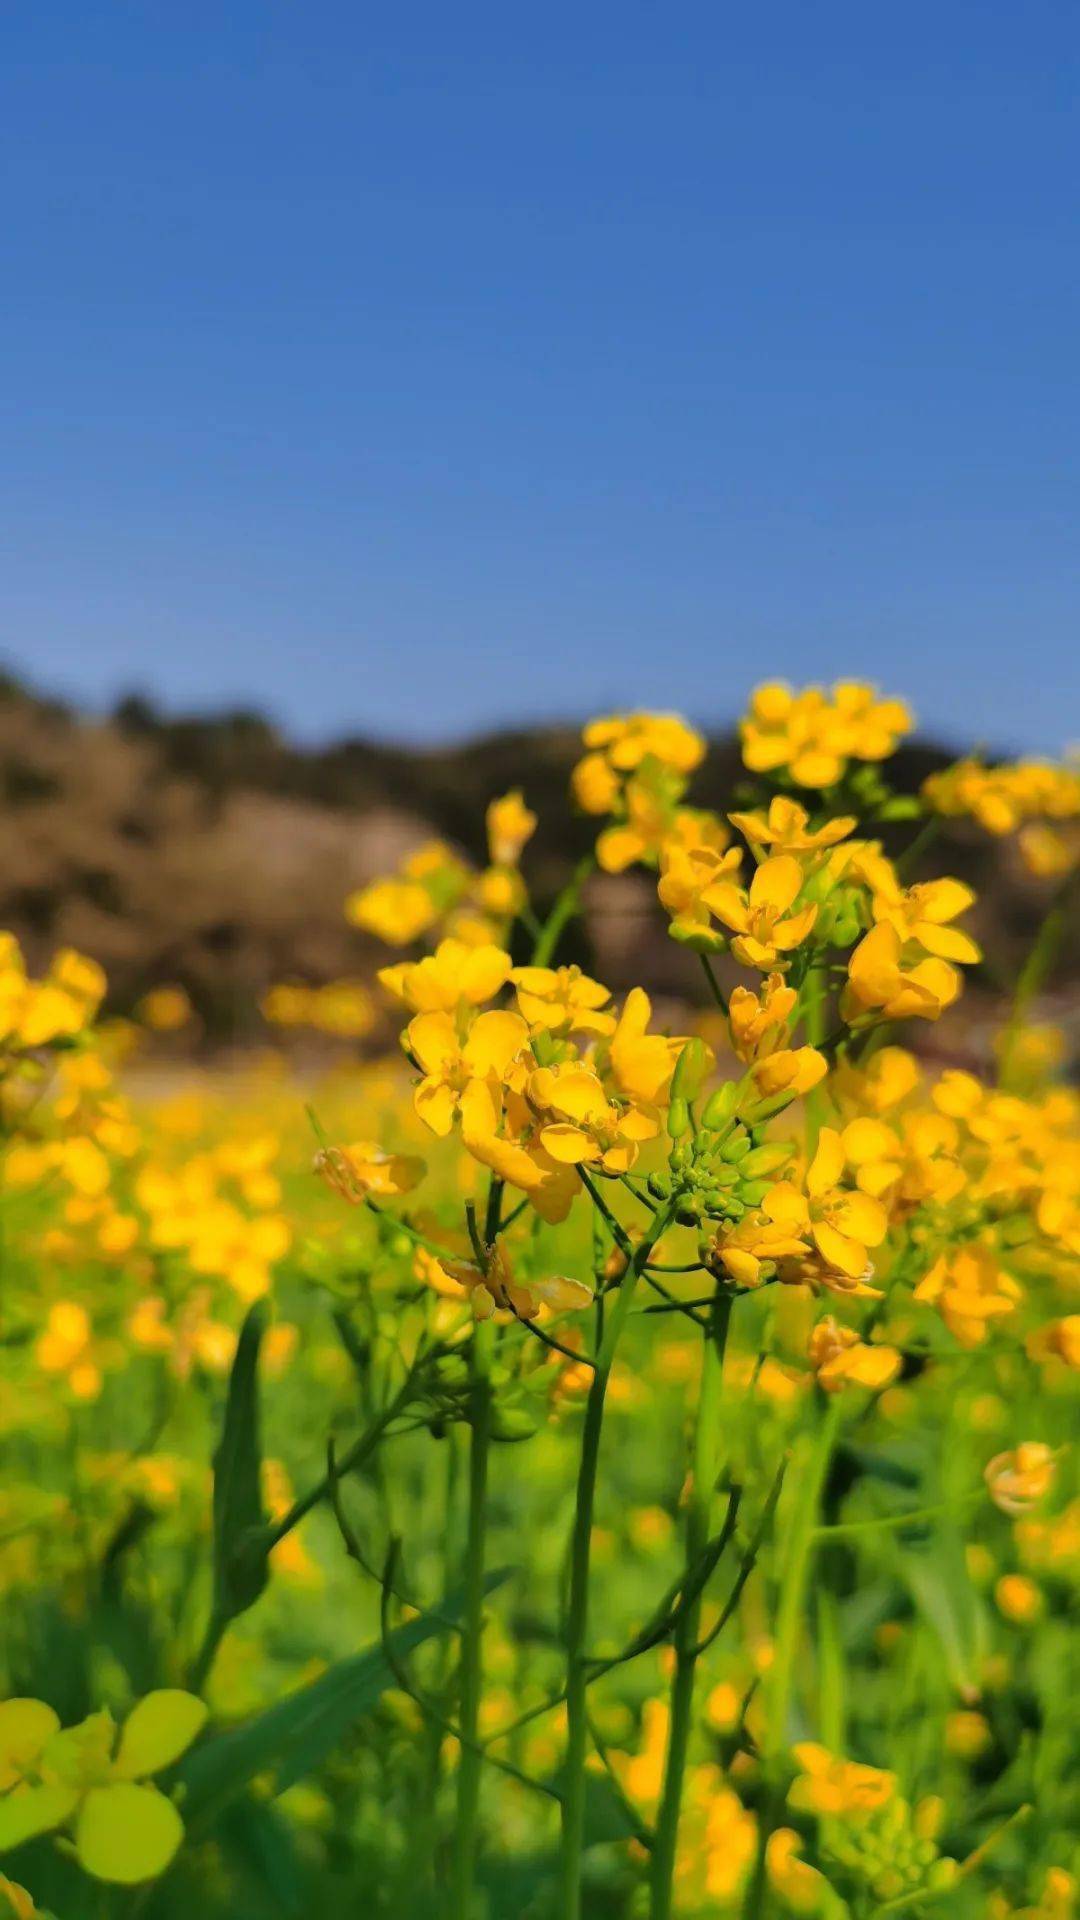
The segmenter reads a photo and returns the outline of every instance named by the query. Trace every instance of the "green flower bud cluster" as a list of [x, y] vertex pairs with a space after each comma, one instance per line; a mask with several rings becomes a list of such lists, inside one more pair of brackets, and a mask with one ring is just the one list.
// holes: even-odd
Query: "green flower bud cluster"
[[858, 888], [838, 884], [821, 903], [815, 928], [815, 936], [820, 942], [847, 950], [858, 941], [868, 924], [865, 896]]
[[950, 1885], [957, 1871], [957, 1862], [941, 1854], [933, 1839], [920, 1835], [912, 1821], [911, 1804], [897, 1796], [863, 1825], [840, 1826], [831, 1822], [826, 1837], [826, 1850], [836, 1863], [869, 1889], [876, 1900], [887, 1901], [919, 1890], [938, 1891]]
[[[736, 1224], [748, 1210], [760, 1205], [777, 1174], [790, 1157], [791, 1147], [781, 1143], [758, 1143], [746, 1126], [723, 1116], [723, 1097], [736, 1092], [733, 1086], [712, 1097], [705, 1110], [706, 1122], [692, 1137], [677, 1139], [671, 1150], [668, 1171], [652, 1175], [647, 1184], [653, 1198], [662, 1202], [676, 1201], [676, 1219], [681, 1225], [696, 1226], [706, 1219]], [[707, 1122], [719, 1099], [722, 1124]]]
[[[497, 1442], [514, 1442], [532, 1438], [543, 1421], [552, 1375], [541, 1367], [532, 1375], [523, 1375], [515, 1369], [496, 1363], [491, 1372], [492, 1402], [490, 1416], [490, 1437]], [[429, 1430], [435, 1438], [443, 1438], [451, 1425], [466, 1422], [470, 1417], [471, 1397], [469, 1373], [464, 1351], [456, 1349], [442, 1352], [430, 1369], [425, 1385]]]

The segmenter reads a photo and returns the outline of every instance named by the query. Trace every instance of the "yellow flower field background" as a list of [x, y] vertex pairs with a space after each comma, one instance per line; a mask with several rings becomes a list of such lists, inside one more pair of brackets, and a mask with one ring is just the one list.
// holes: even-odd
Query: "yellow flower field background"
[[[628, 711], [586, 725], [561, 805], [586, 850], [552, 890], [545, 821], [526, 783], [488, 794], [469, 842], [418, 835], [385, 872], [341, 888], [341, 974], [286, 964], [238, 1016], [261, 1046], [214, 1052], [212, 1021], [174, 974], [141, 981], [121, 1015], [98, 957], [62, 941], [38, 963], [13, 932], [0, 936], [0, 1665], [0, 1914], [174, 1919], [366, 1914], [405, 1920], [669, 1920], [669, 1916], [1067, 1918], [1080, 1908], [1076, 1602], [1080, 1549], [1075, 1437], [1080, 1369], [1080, 1115], [1074, 1034], [1051, 1016], [1080, 886], [1080, 767], [964, 757], [901, 792], [889, 775], [915, 724], [902, 698], [846, 681], [828, 688], [757, 687], [739, 727], [741, 764], [723, 806], [699, 804], [707, 742], [679, 716]], [[611, 987], [589, 946], [596, 876], [647, 893], [650, 939], [679, 964]], [[1022, 948], [941, 858], [958, 823], [986, 861], [1022, 865], [1037, 912]]]

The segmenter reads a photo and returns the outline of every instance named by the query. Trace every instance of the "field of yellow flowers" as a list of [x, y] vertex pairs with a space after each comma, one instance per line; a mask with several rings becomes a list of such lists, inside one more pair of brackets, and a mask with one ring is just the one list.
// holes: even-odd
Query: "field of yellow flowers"
[[[1074, 1436], [1080, 1372], [1080, 1105], [1063, 1036], [1033, 1017], [1077, 895], [1080, 772], [1070, 765], [957, 763], [912, 801], [890, 791], [888, 757], [913, 724], [902, 701], [847, 682], [828, 690], [760, 686], [740, 727], [746, 778], [725, 816], [692, 805], [704, 741], [676, 716], [629, 713], [590, 723], [567, 803], [596, 818], [596, 848], [541, 916], [529, 893], [529, 795], [491, 802], [485, 870], [433, 843], [343, 906], [391, 949], [377, 985], [279, 986], [263, 1008], [278, 1030], [309, 1026], [358, 1042], [318, 1081], [269, 1056], [241, 1070], [155, 1070], [155, 1037], [185, 1022], [184, 995], [163, 983], [128, 1022], [104, 1017], [101, 969], [69, 950], [33, 979], [12, 936], [0, 936], [0, 1914], [74, 1920], [247, 1920], [353, 1914], [396, 1920], [669, 1920], [670, 1916], [1064, 1920], [1080, 1911], [1080, 1727], [1075, 1627], [1080, 1531]], [[965, 925], [971, 891], [932, 863], [938, 822], [960, 815], [1018, 843], [1046, 890], [1043, 928], [1000, 1010], [994, 1078], [922, 1065], [918, 1038], [953, 1005], [983, 954]], [[565, 955], [592, 870], [652, 872], [657, 913], [694, 958], [710, 1007], [667, 1032], [640, 986], [619, 1001]], [[378, 1060], [367, 1043], [376, 995], [399, 1016], [401, 1051]]]

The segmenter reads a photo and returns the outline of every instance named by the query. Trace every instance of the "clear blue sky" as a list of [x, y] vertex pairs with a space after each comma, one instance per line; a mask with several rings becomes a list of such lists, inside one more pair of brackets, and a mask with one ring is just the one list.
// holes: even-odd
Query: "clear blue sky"
[[677, 706], [708, 722], [731, 717], [754, 678], [864, 672], [913, 697], [927, 729], [1052, 751], [1080, 733], [1079, 17], [1073, 0], [729, 4], [356, 4], [356, 0], [49, 0], [3, 10], [0, 39], [4, 291], [0, 307], [0, 651], [8, 665], [93, 704], [136, 684], [175, 708], [257, 701], [305, 738], [358, 729], [411, 738], [453, 737], [492, 723], [640, 703]]

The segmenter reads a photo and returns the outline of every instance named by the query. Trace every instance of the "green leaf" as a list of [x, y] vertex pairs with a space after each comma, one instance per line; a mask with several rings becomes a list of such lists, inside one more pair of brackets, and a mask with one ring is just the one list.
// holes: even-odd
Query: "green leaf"
[[267, 1517], [262, 1504], [260, 1417], [258, 1374], [259, 1351], [268, 1318], [265, 1302], [255, 1302], [244, 1320], [230, 1376], [222, 1437], [213, 1459], [214, 1606], [218, 1617], [229, 1621], [255, 1604], [268, 1581]]
[[927, 1552], [915, 1552], [909, 1547], [895, 1556], [895, 1572], [907, 1585], [917, 1608], [939, 1639], [951, 1681], [965, 1697], [972, 1698], [978, 1691], [980, 1666], [984, 1651], [985, 1621], [983, 1610], [967, 1571], [963, 1540], [957, 1528], [939, 1527]]
[[[333, 1666], [313, 1682], [285, 1697], [260, 1715], [204, 1743], [183, 1760], [172, 1779], [183, 1788], [182, 1808], [188, 1825], [218, 1811], [260, 1773], [273, 1772], [275, 1792], [279, 1794], [319, 1767], [355, 1720], [372, 1709], [383, 1692], [399, 1684], [381, 1643]], [[397, 1666], [426, 1641], [449, 1630], [460, 1616], [463, 1600], [457, 1594], [436, 1613], [426, 1613], [396, 1628], [386, 1642]], [[489, 1593], [509, 1576], [505, 1568], [489, 1575], [484, 1585]]]

